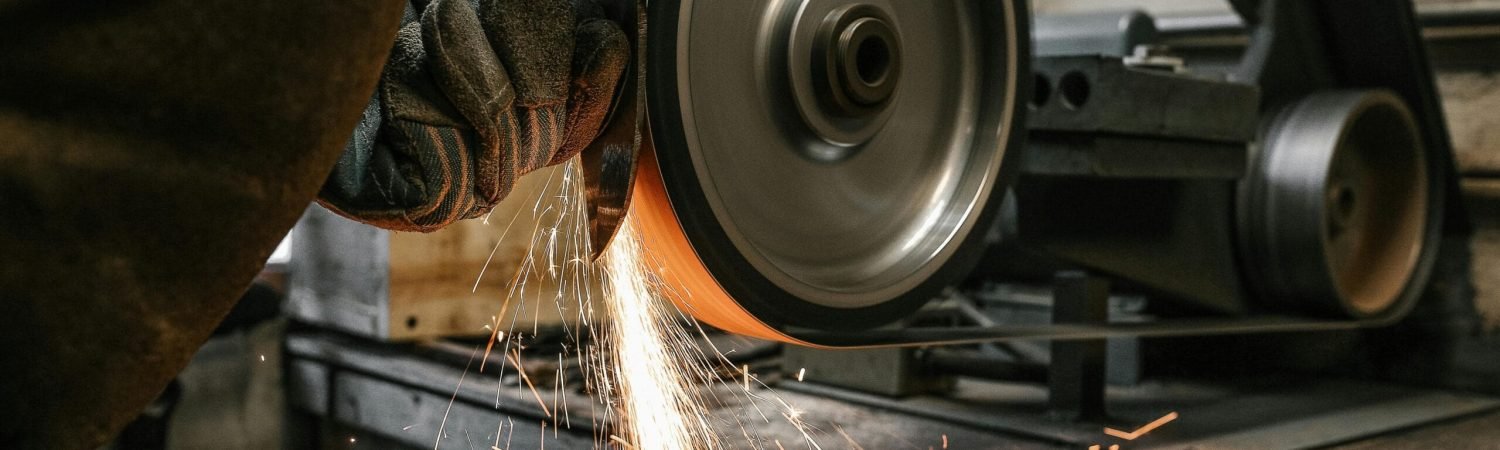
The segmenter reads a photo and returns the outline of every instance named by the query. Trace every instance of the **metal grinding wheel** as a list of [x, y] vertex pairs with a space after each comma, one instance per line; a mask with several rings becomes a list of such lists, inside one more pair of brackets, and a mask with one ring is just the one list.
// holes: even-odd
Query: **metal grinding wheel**
[[1241, 188], [1240, 208], [1242, 247], [1249, 277], [1267, 302], [1284, 309], [1336, 317], [1369, 318], [1398, 316], [1410, 308], [1430, 273], [1441, 226], [1442, 208], [1441, 170], [1434, 170], [1434, 158], [1423, 147], [1418, 127], [1403, 100], [1386, 91], [1331, 91], [1314, 93], [1280, 112], [1266, 131], [1262, 149], [1255, 159], [1256, 169]]
[[783, 327], [848, 330], [872, 327], [905, 316], [972, 268], [1016, 153], [1029, 34], [1024, 1], [654, 1], [649, 8], [647, 89], [654, 149], [644, 148], [633, 206], [642, 236], [688, 312], [711, 325], [737, 333], [790, 342]]

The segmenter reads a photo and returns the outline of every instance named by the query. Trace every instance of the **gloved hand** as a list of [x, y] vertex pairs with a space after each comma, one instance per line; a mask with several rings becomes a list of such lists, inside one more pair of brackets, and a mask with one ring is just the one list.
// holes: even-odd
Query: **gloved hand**
[[517, 177], [536, 169], [564, 162], [579, 152], [598, 135], [623, 72], [630, 60], [630, 45], [623, 31], [588, 0], [576, 7], [572, 0], [477, 0], [477, 8], [467, 0], [435, 0], [422, 9], [419, 19], [402, 27], [376, 91], [344, 153], [318, 196], [320, 203], [341, 215], [384, 228], [405, 231], [434, 231], [458, 220], [482, 216], [509, 193]]

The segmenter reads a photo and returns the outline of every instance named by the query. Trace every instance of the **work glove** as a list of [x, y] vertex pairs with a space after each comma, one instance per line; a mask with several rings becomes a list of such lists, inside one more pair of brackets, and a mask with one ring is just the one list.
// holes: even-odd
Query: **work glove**
[[603, 18], [602, 10], [590, 1], [545, 0], [436, 0], [421, 8], [419, 16], [401, 28], [375, 94], [335, 168], [319, 194], [319, 203], [344, 216], [383, 228], [402, 231], [434, 231], [456, 221], [484, 215], [510, 192], [517, 178], [536, 169], [565, 162], [586, 147], [599, 133], [631, 55], [628, 39], [616, 23]]

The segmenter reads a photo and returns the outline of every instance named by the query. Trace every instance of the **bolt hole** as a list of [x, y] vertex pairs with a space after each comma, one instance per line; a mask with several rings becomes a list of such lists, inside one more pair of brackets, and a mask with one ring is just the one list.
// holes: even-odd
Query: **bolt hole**
[[1355, 195], [1352, 189], [1347, 186], [1342, 186], [1337, 191], [1335, 198], [1335, 204], [1339, 215], [1343, 218], [1348, 218], [1352, 216], [1355, 208]]
[[1052, 94], [1052, 87], [1050, 82], [1047, 77], [1040, 73], [1035, 73], [1033, 83], [1033, 95], [1029, 103], [1033, 109], [1041, 108], [1047, 104]]
[[1072, 71], [1063, 75], [1059, 82], [1059, 88], [1064, 106], [1073, 109], [1081, 109], [1086, 105], [1090, 97], [1091, 91], [1090, 83], [1086, 76], [1082, 73], [1077, 71]]
[[1356, 200], [1354, 190], [1347, 186], [1339, 185], [1330, 190], [1328, 202], [1329, 200], [1330, 215], [1327, 219], [1327, 235], [1332, 238], [1339, 238], [1348, 227], [1355, 210]]
[[416, 329], [418, 322], [418, 320], [416, 316], [408, 316], [405, 322], [408, 329]]
[[891, 65], [891, 53], [887, 41], [876, 36], [868, 36], [859, 42], [856, 52], [856, 70], [861, 81], [866, 85], [874, 86], [879, 84], [885, 80]]

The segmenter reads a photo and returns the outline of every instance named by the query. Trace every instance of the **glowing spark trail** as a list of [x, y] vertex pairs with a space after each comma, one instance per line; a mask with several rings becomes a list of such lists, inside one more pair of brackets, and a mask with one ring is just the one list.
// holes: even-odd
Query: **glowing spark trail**
[[552, 415], [546, 404], [530, 379], [520, 361], [519, 356], [519, 349], [513, 349], [511, 354], [506, 355], [508, 359], [515, 368], [521, 379], [530, 390], [533, 396], [545, 415], [550, 418]]
[[[581, 169], [575, 159], [549, 177], [529, 212], [533, 223], [529, 248], [506, 287], [499, 311], [485, 327], [490, 339], [482, 347], [478, 368], [482, 374], [492, 351], [498, 350], [500, 373], [514, 373], [516, 377], [497, 376], [497, 380], [515, 380], [518, 394], [535, 400], [549, 420], [541, 423], [544, 447], [548, 427], [555, 439], [561, 428], [572, 428], [566, 399], [567, 369], [563, 362], [575, 359], [593, 401], [589, 412], [597, 431], [595, 448], [660, 449], [724, 449], [720, 427], [737, 425], [749, 448], [764, 448], [772, 443], [754, 439], [738, 414], [715, 417], [709, 405], [753, 408], [766, 423], [771, 421], [757, 402], [774, 401], [781, 414], [803, 437], [807, 448], [822, 450], [811, 436], [799, 412], [769, 391], [753, 391], [750, 383], [765, 386], [749, 372], [749, 366], [734, 363], [707, 340], [707, 335], [677, 304], [691, 305], [691, 294], [675, 291], [660, 279], [659, 264], [640, 240], [633, 217], [627, 217], [600, 261], [590, 261], [587, 213]], [[561, 317], [573, 317], [561, 323], [567, 339], [556, 360], [550, 407], [524, 367], [538, 357], [523, 351], [523, 335], [515, 330], [528, 307], [534, 323], [538, 308], [533, 300], [551, 296]], [[506, 430], [505, 450], [516, 427], [507, 416], [505, 425], [498, 424], [491, 449], [501, 448], [500, 429]], [[435, 439], [442, 441], [450, 409], [446, 410]], [[601, 284], [603, 297], [596, 300], [589, 285]], [[504, 225], [502, 240], [517, 220], [513, 218]], [[500, 406], [502, 385], [497, 384], [495, 408]], [[480, 269], [479, 279], [490, 266], [488, 259]], [[554, 294], [544, 290], [548, 284], [557, 286]], [[537, 338], [536, 326], [526, 338]], [[498, 245], [488, 252], [494, 259]]]
[[684, 409], [690, 406], [683, 400], [693, 398], [681, 373], [679, 362], [674, 360], [674, 348], [667, 346], [661, 308], [669, 307], [653, 295], [647, 276], [641, 268], [640, 244], [634, 232], [632, 223], [627, 219], [606, 255], [607, 275], [606, 296], [612, 332], [609, 337], [615, 360], [612, 367], [621, 398], [627, 399], [623, 421], [623, 438], [635, 448], [668, 450], [696, 448], [692, 443], [702, 437], [692, 435]]

